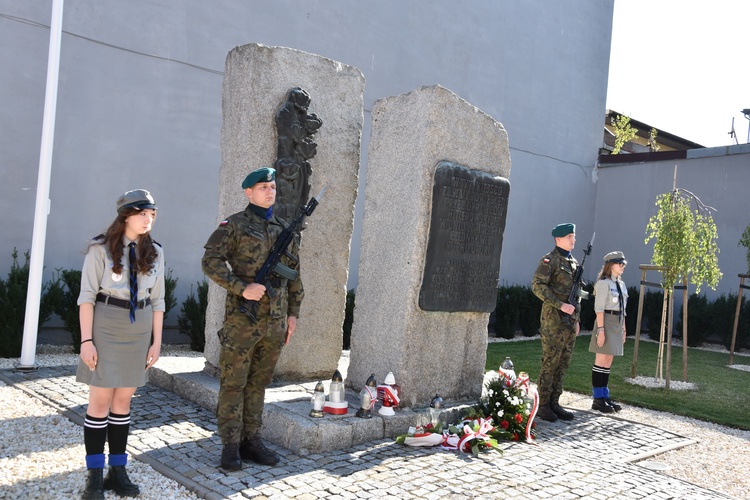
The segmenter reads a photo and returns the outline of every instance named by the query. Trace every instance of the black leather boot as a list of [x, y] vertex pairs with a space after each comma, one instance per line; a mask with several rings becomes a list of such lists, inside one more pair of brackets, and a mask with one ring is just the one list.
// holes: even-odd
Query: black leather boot
[[121, 466], [110, 466], [107, 475], [104, 480], [103, 484], [105, 490], [114, 490], [116, 494], [120, 496], [133, 497], [138, 496], [140, 493], [139, 487], [133, 483], [132, 483], [127, 474], [125, 466], [119, 465]]
[[239, 443], [228, 443], [223, 446], [221, 457], [221, 467], [227, 470], [232, 471], [241, 470], [242, 464], [239, 451], [240, 447]]
[[552, 409], [551, 409], [549, 404], [545, 405], [540, 405], [537, 412], [537, 417], [543, 420], [549, 421], [550, 422], [554, 422], [558, 420], [558, 417]]
[[574, 414], [566, 410], [560, 406], [558, 401], [552, 401], [549, 406], [553, 413], [561, 420], [569, 421], [574, 419]]
[[606, 399], [602, 398], [594, 398], [592, 405], [592, 409], [605, 413], [609, 414], [615, 412], [614, 408], [607, 403]]
[[279, 457], [272, 451], [266, 448], [260, 437], [257, 435], [252, 437], [243, 439], [240, 448], [240, 455], [243, 461], [252, 461], [258, 464], [265, 465], [276, 465], [279, 461]]
[[84, 491], [81, 498], [85, 500], [104, 500], [103, 475], [103, 468], [92, 468], [87, 470], [88, 474]]
[[613, 408], [614, 411], [617, 412], [621, 411], [622, 407], [618, 404], [613, 401], [609, 398], [605, 398], [606, 403]]

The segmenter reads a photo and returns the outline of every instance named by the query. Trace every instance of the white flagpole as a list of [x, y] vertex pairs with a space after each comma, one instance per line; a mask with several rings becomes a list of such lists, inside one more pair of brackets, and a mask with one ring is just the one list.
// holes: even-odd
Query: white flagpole
[[53, 0], [52, 7], [45, 101], [35, 211], [30, 259], [30, 266], [21, 357], [17, 369], [34, 369], [39, 317], [47, 222], [50, 205], [49, 194], [56, 111], [61, 39], [64, 0]]

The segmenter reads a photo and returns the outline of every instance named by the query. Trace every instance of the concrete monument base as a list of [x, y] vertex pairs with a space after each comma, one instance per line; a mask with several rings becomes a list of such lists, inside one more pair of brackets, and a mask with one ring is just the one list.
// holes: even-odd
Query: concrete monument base
[[[267, 389], [264, 409], [262, 437], [301, 456], [333, 450], [346, 449], [358, 444], [397, 436], [406, 432], [410, 426], [423, 425], [429, 422], [430, 416], [428, 408], [397, 410], [395, 416], [383, 417], [375, 414], [370, 418], [359, 418], [354, 415], [360, 406], [359, 393], [347, 389], [346, 396], [349, 406], [347, 415], [326, 415], [322, 418], [309, 417], [311, 406], [310, 399], [317, 382], [294, 384], [274, 384]], [[217, 378], [209, 376], [203, 371], [205, 358], [165, 357], [149, 370], [149, 382], [185, 398], [207, 409], [215, 410], [218, 398], [219, 383]], [[448, 421], [457, 421], [466, 405], [457, 405], [446, 410]], [[345, 374], [349, 359], [347, 351], [341, 358], [339, 370]], [[323, 380], [327, 395], [330, 382]]]

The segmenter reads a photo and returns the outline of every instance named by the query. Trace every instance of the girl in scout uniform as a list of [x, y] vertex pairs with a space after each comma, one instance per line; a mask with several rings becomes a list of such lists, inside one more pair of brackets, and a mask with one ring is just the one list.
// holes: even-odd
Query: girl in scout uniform
[[610, 399], [608, 384], [611, 366], [615, 356], [623, 356], [623, 345], [626, 339], [625, 316], [628, 295], [626, 286], [621, 277], [627, 263], [622, 252], [616, 251], [607, 254], [604, 258], [605, 263], [594, 286], [595, 301], [594, 308], [596, 315], [595, 330], [592, 335], [588, 351], [595, 353], [595, 361], [592, 370], [593, 401], [592, 409], [607, 413], [612, 413], [621, 410], [621, 406]]
[[[88, 476], [82, 499], [104, 499], [104, 490], [113, 490], [120, 496], [138, 496], [139, 488], [129, 480], [125, 467], [127, 460], [126, 448], [130, 422], [131, 399], [137, 388], [146, 384], [146, 371], [159, 359], [165, 306], [164, 257], [161, 246], [151, 239], [150, 232], [157, 213], [155, 202], [149, 191], [139, 189], [125, 192], [116, 202], [117, 217], [104, 234], [95, 238], [89, 245], [82, 270], [80, 294], [78, 300], [81, 330], [80, 362], [77, 369], [76, 380], [89, 385], [89, 398], [84, 427], [84, 438]], [[103, 478], [105, 440], [109, 442], [109, 473]]]

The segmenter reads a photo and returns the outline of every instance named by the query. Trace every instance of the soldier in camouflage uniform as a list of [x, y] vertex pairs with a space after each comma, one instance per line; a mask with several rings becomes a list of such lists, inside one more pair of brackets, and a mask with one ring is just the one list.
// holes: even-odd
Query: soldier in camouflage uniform
[[573, 277], [578, 263], [571, 253], [575, 245], [575, 224], [566, 223], [557, 225], [552, 232], [556, 247], [541, 259], [532, 280], [532, 292], [543, 301], [540, 332], [542, 347], [541, 373], [538, 380], [539, 402], [538, 417], [548, 421], [572, 420], [575, 415], [559, 406], [559, 399], [563, 390], [563, 379], [570, 362], [572, 352], [579, 329], [579, 308], [566, 302], [573, 284]]
[[[202, 264], [203, 273], [227, 290], [224, 326], [219, 332], [221, 347], [219, 363], [220, 373], [220, 387], [217, 410], [218, 430], [223, 444], [221, 466], [229, 470], [240, 470], [243, 459], [266, 465], [275, 465], [279, 460], [277, 455], [265, 447], [260, 438], [265, 389], [270, 382], [283, 345], [288, 343], [295, 330], [301, 302], [304, 294], [299, 272], [298, 254], [300, 241], [295, 241], [288, 250], [295, 258], [283, 257], [281, 263], [296, 272], [297, 279], [273, 278], [272, 287], [276, 294], [274, 298], [269, 298], [264, 285], [255, 282], [255, 277], [268, 256], [273, 245], [286, 224], [271, 213], [276, 197], [275, 169], [262, 168], [252, 172], [245, 178], [242, 187], [250, 203], [244, 211], [237, 213], [222, 221], [206, 243]], [[258, 301], [257, 323], [253, 323], [240, 309], [246, 299]]]

